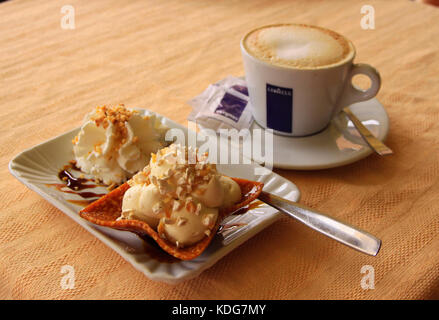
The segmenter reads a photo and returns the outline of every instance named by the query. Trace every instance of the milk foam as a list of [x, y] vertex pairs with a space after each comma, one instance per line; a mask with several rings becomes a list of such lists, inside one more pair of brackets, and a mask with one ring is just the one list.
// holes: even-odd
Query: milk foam
[[280, 25], [276, 26], [270, 26], [254, 30], [245, 38], [245, 45], [248, 52], [257, 58], [270, 63], [278, 65], [302, 68], [314, 68], [332, 65], [345, 59], [349, 54], [353, 52], [349, 42], [343, 37], [332, 31], [326, 29], [301, 25]]

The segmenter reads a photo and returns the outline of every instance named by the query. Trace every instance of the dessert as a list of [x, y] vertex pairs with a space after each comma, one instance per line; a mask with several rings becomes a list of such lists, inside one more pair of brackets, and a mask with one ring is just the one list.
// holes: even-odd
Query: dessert
[[95, 179], [109, 185], [123, 183], [147, 164], [150, 159], [150, 154], [167, 145], [164, 138], [167, 128], [152, 114], [143, 116], [137, 111], [126, 108], [122, 105], [116, 106], [100, 106], [85, 116], [84, 122], [78, 134], [73, 140], [73, 149], [77, 166], [84, 172], [93, 175]]
[[223, 176], [217, 170], [215, 165], [207, 162], [207, 154], [196, 155], [197, 151], [174, 144], [151, 155], [150, 163], [126, 183], [95, 202], [80, 212], [82, 217], [96, 224], [134, 232], [140, 235], [148, 235], [154, 239], [163, 250], [180, 259], [185, 260], [193, 259], [201, 254], [210, 242], [218, 229], [220, 223], [226, 216], [247, 205], [257, 198], [263, 187], [262, 183]]
[[136, 175], [128, 182], [130, 186], [123, 198], [121, 219], [136, 219], [144, 221], [157, 230], [162, 237], [172, 241], [178, 248], [194, 244], [210, 233], [217, 220], [219, 210], [241, 200], [241, 191], [238, 184], [233, 180], [218, 173], [214, 164], [207, 163], [205, 154], [196, 158], [192, 165], [188, 160], [190, 150], [179, 145], [173, 144], [152, 155], [149, 165]]

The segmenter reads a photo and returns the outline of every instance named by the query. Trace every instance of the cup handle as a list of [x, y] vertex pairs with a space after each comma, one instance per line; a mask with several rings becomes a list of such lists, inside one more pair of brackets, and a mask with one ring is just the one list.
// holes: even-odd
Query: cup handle
[[[337, 106], [338, 112], [352, 104], [358, 102], [368, 100], [374, 97], [378, 92], [381, 86], [381, 78], [379, 72], [373, 67], [367, 64], [363, 64], [354, 64], [350, 70], [344, 90]], [[362, 90], [357, 88], [353, 86], [352, 82], [352, 78], [358, 74], [363, 74], [367, 76], [371, 81], [371, 86], [366, 90]]]

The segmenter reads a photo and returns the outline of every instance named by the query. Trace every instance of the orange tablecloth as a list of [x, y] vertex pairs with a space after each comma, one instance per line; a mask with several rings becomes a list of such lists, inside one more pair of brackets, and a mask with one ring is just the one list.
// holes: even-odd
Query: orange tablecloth
[[[69, 1], [75, 10], [75, 30], [65, 30], [60, 27], [62, 2], [56, 1], [39, 2], [15, 0], [0, 4], [0, 262], [0, 298], [27, 299], [118, 298], [153, 299], [310, 299], [370, 299], [403, 298], [426, 299], [439, 297], [439, 162], [438, 156], [439, 134], [439, 8], [411, 1], [248, 1]], [[185, 124], [190, 108], [185, 102], [202, 91], [211, 83], [230, 75], [243, 75], [243, 69], [238, 42], [244, 33], [253, 27], [276, 22], [299, 22], [319, 25], [333, 29], [345, 35], [355, 43], [358, 52], [356, 61], [370, 63], [381, 71], [383, 85], [378, 97], [390, 115], [391, 129], [387, 142], [396, 155], [383, 158], [373, 155], [357, 163], [336, 169], [308, 172], [275, 170], [281, 175], [296, 183], [301, 190], [303, 203], [369, 231], [384, 240], [382, 249], [377, 257], [366, 256], [327, 238], [291, 219], [283, 218], [241, 246], [195, 279], [173, 286], [151, 281], [113, 251], [35, 193], [25, 187], [8, 173], [7, 163], [17, 153], [80, 125], [83, 116], [96, 105], [122, 103], [131, 107], [145, 107]], [[375, 10], [375, 30], [362, 30], [360, 23], [363, 4], [372, 5]], [[62, 265], [75, 267], [75, 289], [65, 291], [60, 285]], [[373, 266], [375, 273], [375, 289], [364, 290], [361, 285], [363, 265]]]

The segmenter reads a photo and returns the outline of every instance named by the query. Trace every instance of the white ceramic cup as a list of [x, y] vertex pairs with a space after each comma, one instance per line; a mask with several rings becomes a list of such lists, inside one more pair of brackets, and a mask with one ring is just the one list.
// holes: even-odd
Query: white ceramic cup
[[[252, 113], [257, 123], [263, 127], [271, 129], [277, 134], [292, 136], [304, 136], [314, 134], [326, 128], [332, 119], [336, 115], [345, 107], [357, 102], [371, 99], [378, 93], [381, 83], [381, 79], [377, 70], [368, 64], [354, 64], [355, 48], [351, 42], [347, 40], [351, 46], [352, 54], [349, 58], [327, 67], [320, 67], [312, 69], [305, 69], [275, 65], [258, 59], [250, 54], [245, 47], [244, 40], [251, 31], [241, 40], [241, 50], [244, 64], [245, 76], [248, 88]], [[356, 74], [363, 74], [370, 78], [371, 86], [366, 90], [361, 90], [353, 86], [352, 79]]]

